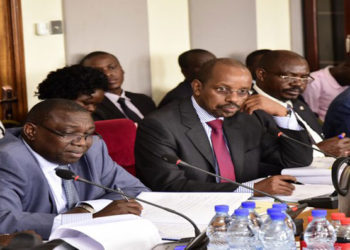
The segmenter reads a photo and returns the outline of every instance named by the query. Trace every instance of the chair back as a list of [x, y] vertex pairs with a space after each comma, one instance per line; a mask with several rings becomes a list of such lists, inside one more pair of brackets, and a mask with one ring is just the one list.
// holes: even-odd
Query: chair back
[[107, 146], [110, 157], [130, 173], [135, 176], [135, 165], [134, 148], [136, 135], [136, 131], [137, 127], [133, 121], [128, 119], [113, 119], [111, 120], [107, 120], [95, 121], [96, 131], [99, 135], [101, 135]]

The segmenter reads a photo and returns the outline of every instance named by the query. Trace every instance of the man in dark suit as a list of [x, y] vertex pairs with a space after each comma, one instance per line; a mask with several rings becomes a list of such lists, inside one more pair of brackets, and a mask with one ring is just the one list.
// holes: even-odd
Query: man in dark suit
[[[312, 81], [307, 61], [301, 56], [293, 52], [284, 50], [276, 50], [264, 54], [260, 61], [260, 64], [256, 72], [257, 76], [256, 83], [253, 88], [258, 94], [250, 96], [243, 106], [243, 109], [250, 113], [256, 110], [262, 110], [274, 117], [275, 120], [286, 124], [290, 129], [305, 130], [309, 133], [309, 139], [305, 142], [314, 144], [327, 154], [334, 156], [346, 156], [350, 154], [350, 138], [341, 139], [336, 136], [332, 138], [324, 140], [321, 127], [316, 117], [306, 103], [297, 98], [304, 90], [307, 84]], [[314, 156], [324, 157], [324, 155], [315, 151]]]
[[[24, 127], [6, 131], [5, 137], [0, 140], [0, 234], [16, 232], [26, 230], [33, 230], [41, 235], [44, 239], [48, 239], [55, 220], [56, 224], [65, 213], [84, 213], [83, 217], [88, 218], [130, 213], [139, 215], [142, 209], [141, 205], [134, 200], [124, 201], [121, 195], [103, 190], [97, 187], [80, 182], [69, 180], [62, 181], [55, 173], [56, 168], [68, 168], [81, 177], [114, 189], [119, 188], [131, 196], [135, 196], [144, 191], [150, 191], [140, 181], [131, 175], [110, 158], [105, 143], [98, 136], [94, 135], [94, 124], [89, 111], [73, 101], [65, 99], [49, 99], [34, 106], [28, 114]], [[103, 209], [95, 213], [92, 206], [86, 204], [82, 205], [76, 202], [98, 200], [106, 205]]]
[[104, 120], [122, 118], [128, 118], [138, 123], [145, 116], [156, 108], [155, 104], [151, 98], [143, 94], [129, 92], [122, 89], [122, 85], [124, 80], [124, 72], [118, 59], [113, 55], [106, 52], [98, 51], [90, 53], [83, 58], [80, 63], [81, 65], [96, 68], [102, 71], [108, 78], [109, 83], [108, 90], [105, 94], [105, 98], [97, 107], [93, 115], [94, 120]]
[[201, 66], [206, 62], [215, 58], [215, 56], [210, 52], [206, 50], [200, 49], [192, 49], [182, 53], [178, 58], [178, 63], [181, 69], [182, 73], [185, 77], [184, 81], [178, 84], [175, 88], [168, 92], [158, 105], [158, 108], [162, 107], [167, 104], [175, 100], [186, 98], [192, 96], [192, 90], [191, 83], [196, 76]]
[[[152, 113], [139, 124], [135, 146], [136, 174], [145, 184], [153, 190], [162, 191], [203, 192], [229, 192], [237, 189], [236, 185], [218, 180], [204, 173], [189, 168], [181, 167], [163, 161], [161, 157], [166, 154], [170, 154], [198, 167], [206, 170], [246, 184], [268, 193], [290, 195], [295, 187], [285, 180], [295, 180], [294, 176], [275, 176], [260, 180], [255, 179], [264, 176], [265, 167], [273, 168], [305, 166], [312, 161], [312, 150], [305, 149], [296, 144], [273, 135], [268, 130], [277, 130], [277, 127], [269, 116], [263, 112], [258, 116], [240, 112], [240, 107], [248, 97], [252, 82], [251, 74], [244, 65], [232, 59], [224, 58], [222, 59], [213, 59], [202, 66], [197, 79], [192, 82], [193, 94], [191, 98], [176, 101]], [[307, 132], [295, 134], [298, 139], [307, 139]], [[294, 136], [294, 131], [285, 130], [284, 133]], [[248, 191], [239, 188], [238, 191]]]

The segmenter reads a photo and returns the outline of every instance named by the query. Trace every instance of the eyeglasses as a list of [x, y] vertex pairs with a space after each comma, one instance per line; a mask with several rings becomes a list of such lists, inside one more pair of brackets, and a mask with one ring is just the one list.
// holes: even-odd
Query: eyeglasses
[[244, 89], [233, 90], [224, 86], [219, 86], [221, 87], [216, 87], [215, 90], [218, 94], [224, 95], [226, 96], [230, 94], [235, 93], [240, 97], [246, 97], [251, 94], [252, 94], [252, 91], [249, 89]]
[[45, 129], [53, 134], [54, 134], [62, 138], [67, 141], [72, 142], [80, 142], [83, 137], [85, 141], [92, 139], [93, 134], [79, 135], [71, 133], [65, 133], [54, 130], [41, 124], [36, 124], [36, 125]]
[[291, 76], [283, 75], [279, 75], [279, 77], [285, 81], [286, 83], [297, 82], [295, 81], [300, 81], [305, 84], [307, 84], [313, 81], [314, 79], [314, 78], [310, 76], [300, 77]]

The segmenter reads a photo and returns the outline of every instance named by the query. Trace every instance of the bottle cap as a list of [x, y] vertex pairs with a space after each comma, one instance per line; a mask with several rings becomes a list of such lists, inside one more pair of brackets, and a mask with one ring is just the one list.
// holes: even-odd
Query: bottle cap
[[246, 208], [249, 209], [247, 208], [254, 209], [256, 206], [255, 202], [249, 201], [244, 201], [246, 202], [242, 202], [241, 205], [243, 208]]
[[340, 219], [345, 218], [345, 214], [343, 213], [332, 213], [331, 215], [331, 219], [334, 220], [342, 220]]
[[312, 210], [312, 216], [315, 217], [325, 217], [327, 215], [327, 211], [325, 210]]
[[267, 214], [270, 215], [272, 213], [281, 213], [282, 210], [279, 208], [271, 208], [267, 209]]
[[270, 216], [271, 220], [284, 220], [286, 216], [286, 215], [280, 212], [281, 213], [271, 213]]
[[283, 203], [276, 203], [272, 205], [272, 208], [279, 208], [283, 211], [287, 210], [287, 204]]
[[227, 205], [216, 205], [215, 208], [215, 212], [223, 212], [227, 213], [229, 210], [229, 206]]
[[239, 208], [241, 209], [236, 209], [234, 212], [235, 215], [238, 216], [248, 216], [249, 214], [249, 210], [245, 208]]
[[340, 220], [342, 225], [350, 225], [350, 218], [348, 217], [346, 218], [341, 218], [341, 220]]
[[313, 219], [313, 217], [312, 216], [308, 216], [307, 219], [309, 224]]

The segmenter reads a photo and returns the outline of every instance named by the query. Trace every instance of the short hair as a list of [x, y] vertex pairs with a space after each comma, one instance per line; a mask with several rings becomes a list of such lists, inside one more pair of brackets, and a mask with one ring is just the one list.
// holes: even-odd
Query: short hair
[[80, 65], [84, 65], [85, 61], [86, 61], [94, 57], [101, 56], [111, 56], [116, 60], [119, 62], [118, 58], [112, 54], [104, 51], [94, 51], [92, 52], [91, 52], [86, 55], [81, 59], [79, 63]]
[[96, 69], [89, 67], [85, 67], [81, 65], [75, 65], [66, 67], [50, 72], [45, 80], [41, 82], [38, 86], [38, 90], [35, 94], [40, 99], [62, 98], [66, 99], [75, 100], [81, 95], [90, 95], [98, 89], [106, 91], [108, 90], [108, 81], [107, 77], [103, 73]]
[[203, 64], [199, 71], [197, 79], [204, 84], [211, 78], [214, 67], [218, 64], [222, 64], [234, 67], [239, 68], [248, 72], [249, 72], [248, 68], [242, 63], [234, 59], [230, 58], [217, 58], [210, 60]]
[[246, 57], [245, 64], [248, 68], [252, 66], [253, 66], [254, 62], [255, 62], [256, 58], [257, 57], [261, 55], [263, 55], [271, 51], [270, 49], [259, 49], [261, 50], [256, 50], [252, 52]]
[[88, 111], [80, 105], [75, 102], [71, 100], [64, 99], [58, 98], [54, 98], [52, 99], [48, 99], [40, 102], [33, 106], [31, 110], [28, 113], [26, 118], [26, 122], [30, 122], [36, 124], [41, 124], [45, 121], [50, 119], [52, 112], [60, 110], [63, 110], [67, 112], [82, 112], [90, 114], [90, 112]]
[[212, 53], [206, 50], [202, 49], [193, 49], [186, 51], [179, 55], [178, 59], [178, 63], [180, 67], [180, 68], [184, 68], [188, 67], [188, 61], [191, 56], [195, 54], [208, 54], [213, 56], [214, 59], [215, 57], [216, 56]]
[[275, 66], [275, 65], [280, 63], [280, 59], [290, 59], [290, 58], [303, 60], [307, 62], [305, 58], [302, 56], [292, 51], [286, 50], [274, 50], [264, 54], [260, 60], [259, 64], [259, 68], [260, 67], [266, 70], [270, 69], [270, 68]]

